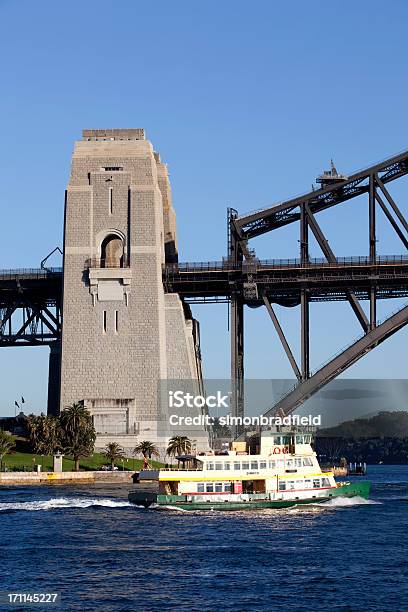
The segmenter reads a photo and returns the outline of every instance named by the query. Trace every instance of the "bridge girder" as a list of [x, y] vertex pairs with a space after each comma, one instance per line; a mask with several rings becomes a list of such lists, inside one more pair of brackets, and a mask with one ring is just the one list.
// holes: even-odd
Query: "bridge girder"
[[[234, 253], [234, 261], [248, 259], [248, 263], [253, 267], [255, 255], [248, 245], [248, 240], [299, 220], [300, 267], [305, 268], [310, 264], [308, 230], [311, 229], [328, 263], [336, 264], [337, 260], [315, 217], [317, 213], [368, 193], [368, 266], [372, 269], [366, 277], [364, 289], [351, 274], [350, 280], [343, 275], [343, 295], [349, 302], [364, 332], [362, 346], [377, 330], [377, 301], [385, 287], [376, 270], [377, 264], [376, 205], [378, 204], [406, 250], [408, 249], [408, 224], [403, 214], [387, 189], [386, 184], [408, 174], [408, 150], [400, 154], [346, 177], [336, 175], [335, 180], [326, 180], [321, 188], [265, 209], [241, 216], [234, 209], [228, 213], [229, 257]], [[265, 288], [262, 293], [264, 301], [292, 367], [299, 381], [294, 391], [285, 398], [284, 410], [288, 415], [312, 394], [326, 384], [339, 373], [351, 365], [363, 354], [376, 346], [391, 334], [386, 332], [366, 350], [351, 350], [353, 358], [348, 359], [349, 349], [344, 350], [342, 369], [321, 368], [312, 378], [309, 369], [309, 305], [317, 282], [310, 277], [301, 281], [299, 290], [301, 309], [300, 333], [301, 337], [301, 367], [299, 371], [289, 348], [283, 331], [270, 304], [272, 300]], [[370, 300], [369, 319], [365, 314], [358, 300], [362, 297]], [[401, 279], [399, 298], [406, 294], [407, 279]], [[333, 285], [334, 277], [328, 284], [326, 275], [318, 281], [319, 287]], [[238, 414], [238, 404], [243, 402], [243, 398], [238, 397], [232, 407], [232, 414]], [[236, 380], [235, 386], [240, 389], [240, 371], [236, 370], [231, 373]], [[391, 317], [380, 326], [383, 331], [393, 321]], [[277, 404], [271, 411], [282, 411], [281, 405]], [[392, 333], [405, 325], [406, 321]]]
[[19, 271], [6, 271], [0, 272], [0, 347], [33, 346], [44, 346], [49, 345], [60, 338], [61, 328], [61, 271], [50, 273], [43, 270], [23, 270]]

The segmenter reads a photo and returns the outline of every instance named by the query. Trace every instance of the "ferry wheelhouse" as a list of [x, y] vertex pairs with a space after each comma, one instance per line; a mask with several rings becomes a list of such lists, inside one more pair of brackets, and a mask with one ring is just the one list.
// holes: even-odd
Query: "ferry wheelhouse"
[[369, 494], [369, 482], [354, 483], [348, 482], [336, 483], [332, 472], [322, 472], [312, 446], [312, 434], [303, 432], [263, 431], [259, 439], [259, 446], [245, 442], [233, 442], [229, 451], [200, 453], [196, 455], [185, 455], [177, 457], [178, 465], [167, 468], [160, 469], [158, 476], [158, 494], [148, 494], [137, 491], [129, 493], [129, 500], [147, 507], [153, 503], [162, 506], [172, 506], [184, 509], [228, 509], [286, 507], [298, 504], [325, 502], [336, 496], [359, 496], [367, 498]]

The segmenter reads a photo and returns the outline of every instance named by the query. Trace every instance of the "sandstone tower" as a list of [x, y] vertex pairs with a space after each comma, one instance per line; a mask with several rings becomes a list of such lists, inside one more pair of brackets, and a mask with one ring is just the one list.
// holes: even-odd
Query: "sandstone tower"
[[176, 221], [167, 170], [141, 129], [115, 129], [111, 130], [84, 130], [82, 140], [75, 143], [70, 179], [66, 194], [64, 241], [64, 278], [60, 408], [78, 401], [83, 401], [93, 415], [98, 449], [114, 439], [126, 448], [133, 448], [137, 440], [155, 440], [158, 414], [158, 381], [169, 379], [193, 380], [199, 391], [201, 378], [198, 324], [176, 294], [164, 294], [162, 282], [162, 267], [164, 263], [177, 261]]

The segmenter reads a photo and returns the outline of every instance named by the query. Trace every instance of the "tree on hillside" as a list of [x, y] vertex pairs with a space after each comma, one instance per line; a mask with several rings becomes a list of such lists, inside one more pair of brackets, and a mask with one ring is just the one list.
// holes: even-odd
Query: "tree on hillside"
[[144, 440], [146, 441], [142, 441], [134, 448], [133, 453], [135, 456], [142, 455], [145, 459], [149, 458], [150, 459], [154, 456], [159, 457], [160, 453], [158, 448], [153, 442]]
[[73, 456], [75, 464], [75, 471], [79, 471], [79, 464], [80, 458], [90, 456], [94, 451], [94, 447], [96, 435], [91, 416], [88, 410], [80, 403], [73, 403], [62, 411], [59, 418], [60, 426], [61, 443], [65, 454]]
[[120, 459], [125, 457], [124, 449], [116, 442], [112, 442], [107, 444], [102, 454], [110, 461], [112, 472], [114, 469], [115, 460]]
[[157, 457], [161, 456], [158, 448], [153, 442], [144, 440], [146, 441], [142, 441], [134, 448], [133, 453], [135, 456], [140, 455], [144, 456], [144, 460], [142, 469], [146, 470], [150, 468], [149, 461], [153, 456]]
[[4, 456], [10, 453], [15, 447], [15, 439], [12, 435], [7, 432], [0, 430], [0, 469], [1, 467]]
[[190, 440], [187, 436], [173, 436], [169, 441], [166, 453], [167, 455], [175, 457], [178, 455], [186, 454], [190, 452], [192, 447], [192, 444]]
[[28, 434], [31, 446], [34, 453], [44, 455], [51, 455], [61, 449], [60, 439], [60, 429], [59, 420], [53, 416], [45, 416], [44, 414], [36, 415], [32, 414], [27, 417], [27, 426]]

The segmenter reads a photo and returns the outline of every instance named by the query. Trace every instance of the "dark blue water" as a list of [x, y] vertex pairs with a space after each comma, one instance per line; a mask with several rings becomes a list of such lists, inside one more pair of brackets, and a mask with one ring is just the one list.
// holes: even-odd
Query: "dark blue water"
[[[191, 513], [175, 511], [143, 510], [126, 504], [126, 490], [76, 487], [40, 487], [0, 489], [0, 591], [58, 592], [61, 596], [60, 610], [123, 611], [152, 611], [173, 610], [193, 612], [205, 610], [244, 611], [249, 610], [334, 611], [406, 611], [408, 607], [408, 520], [408, 466], [377, 466], [369, 468], [368, 478], [373, 482], [372, 503], [334, 502], [330, 507], [317, 506], [284, 510]], [[45, 609], [44, 607], [22, 608], [0, 607], [0, 609]]]

